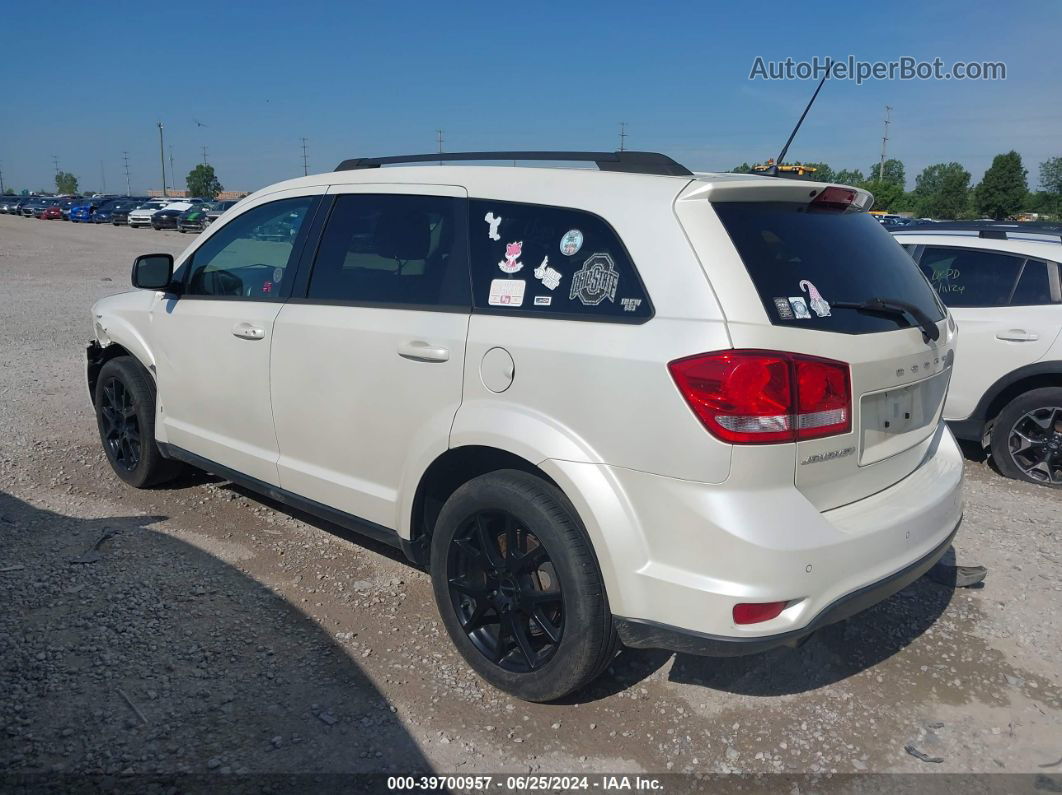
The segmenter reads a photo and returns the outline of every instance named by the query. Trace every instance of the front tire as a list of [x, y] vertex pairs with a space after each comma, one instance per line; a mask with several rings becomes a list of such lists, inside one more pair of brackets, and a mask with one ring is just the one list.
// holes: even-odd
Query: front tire
[[991, 437], [991, 452], [996, 465], [1004, 476], [1024, 481], [1058, 488], [1062, 487], [1062, 388], [1051, 387], [1032, 390], [1019, 396], [1006, 405], [996, 418]]
[[107, 459], [116, 475], [134, 488], [143, 488], [169, 480], [176, 476], [181, 468], [179, 463], [163, 458], [156, 443], [154, 433], [155, 421], [156, 393], [153, 381], [140, 364], [130, 357], [122, 356], [106, 362], [100, 370], [95, 391], [96, 416], [101, 440]]
[[458, 488], [441, 509], [431, 541], [431, 571], [435, 598], [444, 624], [459, 652], [476, 672], [494, 686], [523, 700], [541, 702], [556, 700], [581, 689], [600, 674], [615, 654], [617, 641], [601, 575], [587, 535], [569, 502], [557, 488], [524, 471], [502, 470], [477, 477]]

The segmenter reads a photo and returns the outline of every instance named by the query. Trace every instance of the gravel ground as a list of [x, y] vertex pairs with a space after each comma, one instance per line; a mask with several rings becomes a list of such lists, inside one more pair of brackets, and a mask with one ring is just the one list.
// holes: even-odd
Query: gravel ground
[[[967, 461], [967, 516], [956, 545], [959, 561], [988, 565], [985, 587], [953, 591], [923, 579], [883, 604], [815, 636], [803, 648], [722, 661], [656, 652], [624, 652], [593, 688], [561, 705], [529, 705], [499, 694], [476, 678], [453, 650], [436, 616], [428, 578], [391, 550], [278, 506], [204, 474], [146, 493], [131, 490], [112, 476], [102, 455], [84, 385], [83, 348], [90, 336], [89, 306], [99, 297], [126, 289], [133, 255], [150, 251], [179, 252], [190, 240], [179, 233], [40, 221], [0, 215], [0, 733], [0, 771], [59, 771], [75, 773], [346, 772], [351, 771], [528, 772], [1009, 772], [1058, 773], [1062, 747], [1061, 493], [1004, 480], [981, 461]], [[907, 744], [942, 762], [922, 762], [904, 751]]]

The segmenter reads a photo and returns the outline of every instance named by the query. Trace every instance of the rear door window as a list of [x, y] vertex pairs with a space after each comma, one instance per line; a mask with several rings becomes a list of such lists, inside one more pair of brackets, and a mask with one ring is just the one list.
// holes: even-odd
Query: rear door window
[[322, 236], [309, 284], [307, 298], [323, 302], [369, 306], [402, 307], [468, 312], [470, 307], [466, 249], [464, 239], [463, 200], [440, 196], [393, 194], [344, 194], [337, 197]]
[[612, 227], [603, 219], [591, 213], [562, 207], [484, 200], [470, 201], [469, 229], [474, 303], [477, 312], [526, 314], [552, 318], [628, 322], [643, 322], [652, 316], [652, 305], [628, 252]]
[[[927, 246], [919, 263], [926, 277], [947, 305], [953, 307], [989, 307], [1009, 305], [1025, 261], [1024, 257], [979, 249]], [[1029, 280], [1022, 289], [1027, 292], [1035, 292], [1035, 275], [1031, 270]], [[1045, 280], [1047, 272], [1041, 267]]]
[[790, 202], [719, 202], [712, 205], [740, 255], [772, 323], [852, 334], [881, 332], [909, 326], [908, 320], [892, 315], [873, 314], [832, 305], [836, 303], [862, 303], [875, 298], [897, 300], [915, 305], [936, 322], [944, 318], [941, 308], [910, 255], [874, 217], [864, 212], [838, 212]]

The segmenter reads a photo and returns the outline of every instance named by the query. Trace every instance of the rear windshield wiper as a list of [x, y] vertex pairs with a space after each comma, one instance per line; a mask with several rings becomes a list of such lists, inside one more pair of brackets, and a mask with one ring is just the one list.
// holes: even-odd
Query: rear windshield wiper
[[831, 307], [848, 308], [863, 312], [883, 314], [902, 317], [909, 320], [913, 319], [922, 330], [927, 340], [938, 340], [940, 335], [939, 328], [925, 312], [914, 304], [896, 299], [874, 298], [860, 303], [854, 302], [831, 302]]

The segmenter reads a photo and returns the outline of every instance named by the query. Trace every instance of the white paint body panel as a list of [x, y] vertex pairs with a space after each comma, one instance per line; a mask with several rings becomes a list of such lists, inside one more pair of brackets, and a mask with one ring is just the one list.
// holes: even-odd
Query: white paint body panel
[[[665, 366], [675, 358], [734, 347], [772, 348], [852, 361], [857, 395], [879, 389], [898, 364], [928, 351], [916, 329], [854, 337], [771, 326], [739, 256], [707, 204], [712, 191], [745, 201], [757, 190], [773, 200], [816, 185], [729, 175], [678, 178], [564, 169], [413, 167], [316, 175], [273, 186], [241, 201], [191, 244], [191, 251], [248, 208], [275, 198], [319, 192], [419, 192], [564, 206], [596, 213], [613, 225], [626, 246], [654, 305], [655, 317], [642, 325], [292, 303], [160, 300], [160, 294], [136, 293], [104, 299], [95, 308], [104, 339], [125, 346], [146, 364], [158, 363], [160, 438], [286, 490], [410, 535], [413, 497], [423, 472], [445, 450], [470, 445], [495, 446], [540, 467], [570, 498], [590, 534], [615, 614], [720, 635], [770, 634], [799, 627], [835, 598], [901, 569], [941, 542], [959, 522], [962, 462], [951, 435], [935, 422], [924, 438], [873, 466], [857, 467], [855, 460], [828, 461], [803, 474], [800, 459], [850, 443], [839, 437], [798, 444], [731, 447], [704, 431], [678, 392]], [[778, 618], [753, 628], [733, 626], [729, 615], [735, 601], [797, 600]], [[488, 390], [480, 370], [483, 357], [500, 347], [512, 358], [510, 386]], [[413, 339], [450, 349], [447, 362], [416, 362], [396, 355], [398, 346]], [[263, 326], [265, 339], [250, 341], [231, 336], [231, 325], [245, 319]], [[955, 345], [944, 323], [937, 356]]]
[[[962, 420], [970, 417], [984, 394], [1000, 379], [1017, 369], [1046, 359], [1062, 361], [1062, 304], [1033, 306], [987, 307], [957, 307], [949, 309], [961, 332], [961, 352], [957, 357], [944, 415], [946, 420]], [[935, 232], [912, 232], [896, 231], [894, 235], [901, 244], [979, 249], [1056, 262], [1062, 261], [1062, 242], [1056, 243], [1018, 238], [1005, 240]]]

